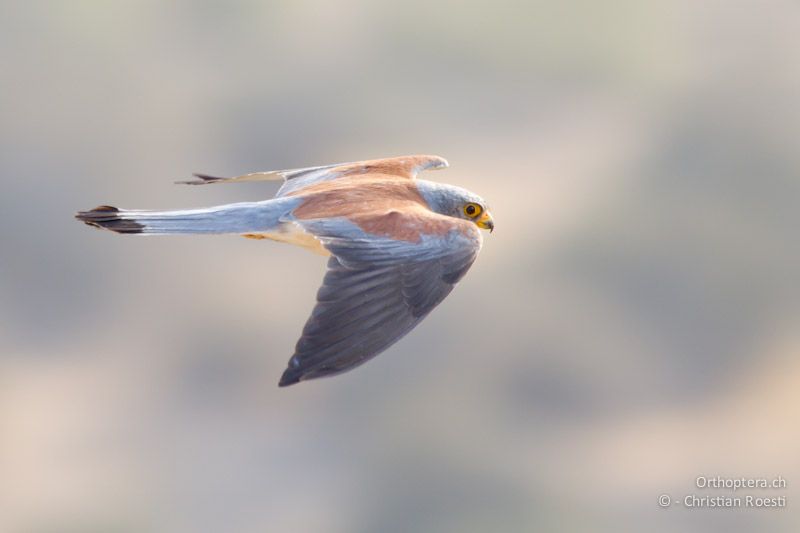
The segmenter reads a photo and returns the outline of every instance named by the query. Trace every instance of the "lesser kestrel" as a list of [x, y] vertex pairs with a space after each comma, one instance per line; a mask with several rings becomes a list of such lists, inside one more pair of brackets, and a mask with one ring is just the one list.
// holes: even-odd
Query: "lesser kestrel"
[[313, 310], [278, 385], [285, 386], [305, 380], [346, 372], [385, 350], [411, 330], [446, 297], [471, 266], [483, 244], [479, 228], [493, 230], [493, 220], [483, 199], [460, 187], [416, 179], [418, 172], [447, 167], [447, 160], [437, 156], [417, 155], [279, 171], [259, 172], [227, 179], [196, 174], [197, 180], [182, 183], [201, 184], [241, 182], [284, 179], [284, 183], [274, 198], [263, 201], [223, 205], [210, 208], [160, 212], [118, 209], [107, 205], [76, 214], [78, 219], [90, 225], [125, 234], [238, 234], [255, 239], [269, 239], [299, 245], [329, 256], [328, 267]]

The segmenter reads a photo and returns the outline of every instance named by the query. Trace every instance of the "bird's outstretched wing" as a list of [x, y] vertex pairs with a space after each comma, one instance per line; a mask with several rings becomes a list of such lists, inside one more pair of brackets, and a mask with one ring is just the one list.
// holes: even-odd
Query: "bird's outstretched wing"
[[316, 305], [304, 328], [293, 355], [280, 381], [280, 387], [306, 380], [336, 374], [349, 370], [382, 352], [410, 331], [437, 305], [446, 297], [471, 266], [481, 246], [481, 237], [474, 224], [433, 213], [398, 213], [397, 211], [373, 216], [414, 217], [408, 224], [420, 224], [420, 217], [430, 217], [436, 233], [422, 233], [417, 241], [397, 240], [364, 232], [359, 226], [343, 218], [323, 219], [301, 222], [305, 229], [319, 238], [332, 254], [323, 283], [318, 292]]
[[370, 160], [296, 169], [257, 172], [234, 177], [218, 177], [201, 174], [193, 174], [198, 179], [178, 182], [182, 184], [201, 185], [205, 184], [285, 180], [284, 184], [275, 196], [282, 196], [299, 190], [309, 185], [342, 177], [369, 174], [382, 174], [413, 179], [420, 172], [426, 170], [444, 168], [448, 166], [447, 160], [438, 156], [428, 155], [411, 155], [391, 158]]

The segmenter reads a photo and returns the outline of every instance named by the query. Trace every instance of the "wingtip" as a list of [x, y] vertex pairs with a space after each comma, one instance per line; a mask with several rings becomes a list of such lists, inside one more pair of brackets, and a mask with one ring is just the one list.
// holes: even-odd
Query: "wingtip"
[[437, 170], [444, 169], [449, 167], [449, 162], [443, 157], [436, 155], [422, 155], [418, 156], [412, 156], [417, 160], [422, 162], [417, 163], [416, 169], [418, 173], [425, 170]]
[[278, 386], [282, 388], [290, 386], [296, 384], [300, 382], [300, 377], [291, 372], [291, 369], [287, 369], [283, 374], [279, 382]]
[[225, 179], [227, 179], [223, 177], [213, 176], [205, 174], [199, 173], [193, 173], [192, 175], [198, 179], [188, 180], [181, 180], [173, 182], [176, 184], [197, 185], [201, 185], [215, 183]]

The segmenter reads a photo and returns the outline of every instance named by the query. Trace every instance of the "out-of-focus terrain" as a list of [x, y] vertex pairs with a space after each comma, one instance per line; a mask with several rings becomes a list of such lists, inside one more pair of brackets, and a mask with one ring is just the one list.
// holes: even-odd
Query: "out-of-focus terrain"
[[[349, 2], [3, 2], [0, 9], [0, 530], [12, 532], [501, 531], [798, 531], [800, 496], [800, 150], [800, 5], [786, 0], [568, 2]], [[195, 171], [227, 174], [405, 154], [434, 152], [450, 159], [451, 168], [425, 177], [467, 187], [489, 200], [497, 225], [472, 271], [440, 308], [403, 341], [355, 372], [282, 390], [276, 384], [311, 308], [326, 262], [297, 248], [233, 237], [128, 238], [91, 230], [70, 219], [75, 211], [104, 203], [130, 208], [192, 207], [269, 197], [275, 183], [188, 188], [171, 184]], [[693, 486], [698, 476], [785, 477], [787, 489], [747, 493], [787, 496], [787, 508], [775, 510], [658, 509], [658, 495], [731, 495]]]

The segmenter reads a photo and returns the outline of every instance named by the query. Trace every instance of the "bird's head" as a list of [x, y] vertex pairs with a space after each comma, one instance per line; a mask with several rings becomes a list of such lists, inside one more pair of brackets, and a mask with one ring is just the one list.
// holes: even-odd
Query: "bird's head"
[[417, 180], [419, 190], [432, 210], [443, 215], [464, 219], [472, 222], [482, 229], [488, 229], [491, 233], [494, 228], [494, 223], [487, 204], [481, 197], [467, 190], [457, 186]]

